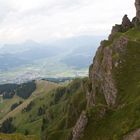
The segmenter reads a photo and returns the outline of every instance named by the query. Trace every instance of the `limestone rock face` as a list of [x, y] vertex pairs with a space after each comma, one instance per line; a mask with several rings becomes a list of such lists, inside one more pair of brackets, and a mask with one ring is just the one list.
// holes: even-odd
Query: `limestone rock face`
[[136, 12], [136, 16], [140, 21], [140, 0], [135, 0]]
[[[105, 48], [101, 45], [98, 51], [94, 60], [93, 68], [90, 71], [90, 78], [92, 82], [92, 91], [91, 95], [93, 96], [95, 104], [96, 104], [96, 97], [99, 91], [98, 91], [99, 89], [101, 94], [102, 93], [105, 98], [108, 105], [112, 105], [115, 104], [115, 100], [117, 92], [117, 90], [116, 90], [112, 76], [112, 50], [108, 48]], [[90, 97], [88, 102], [92, 102]], [[101, 56], [102, 58], [99, 57]]]
[[83, 135], [85, 129], [88, 122], [88, 117], [87, 119], [86, 113], [87, 112], [83, 111], [80, 116], [80, 117], [77, 122], [73, 130], [72, 135], [73, 136], [72, 140], [79, 140]]
[[[97, 52], [92, 64], [89, 69], [89, 76], [91, 83], [91, 89], [86, 91], [87, 97], [87, 108], [93, 107], [97, 105], [95, 104], [99, 104], [98, 100], [97, 102], [96, 100], [99, 93], [101, 93], [107, 105], [112, 107], [113, 106], [115, 105], [117, 96], [117, 88], [115, 84], [115, 81], [113, 77], [113, 69], [117, 68], [118, 66], [121, 62], [119, 59], [120, 57], [119, 55], [123, 54], [126, 52], [125, 49], [128, 42], [128, 39], [125, 37], [121, 37], [110, 46], [106, 46], [105, 43], [106, 45], [105, 41], [101, 42], [101, 44]], [[72, 134], [72, 140], [78, 140], [83, 137], [84, 131], [86, 128], [88, 122], [88, 118], [85, 111], [83, 111], [80, 116], [76, 124], [73, 129]], [[106, 109], [102, 108], [104, 109], [100, 110], [99, 117], [103, 117], [106, 111]], [[117, 56], [117, 58], [113, 59], [113, 55]]]
[[[104, 42], [101, 43], [101, 45], [98, 50], [94, 59], [93, 64], [90, 69], [89, 74], [90, 79], [92, 82], [92, 89], [90, 97], [87, 102], [90, 103], [90, 102], [96, 104], [96, 95], [97, 97], [100, 92], [103, 95], [108, 106], [112, 106], [115, 105], [116, 101], [117, 94], [117, 90], [113, 76], [113, 69], [114, 69], [121, 63], [119, 59], [119, 54], [124, 53], [125, 46], [128, 42], [128, 39], [124, 37], [122, 37], [115, 42], [110, 46], [105, 46]], [[118, 59], [113, 59], [113, 55], [116, 56], [114, 55], [118, 56]], [[91, 97], [92, 95], [92, 99]]]

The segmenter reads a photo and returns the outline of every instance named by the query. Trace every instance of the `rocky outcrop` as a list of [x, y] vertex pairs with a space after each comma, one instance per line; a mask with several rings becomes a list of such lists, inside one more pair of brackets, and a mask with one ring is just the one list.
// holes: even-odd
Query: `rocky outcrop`
[[122, 29], [125, 31], [131, 28], [132, 26], [132, 24], [130, 20], [127, 15], [125, 15], [122, 20]]
[[125, 135], [124, 140], [140, 140], [140, 129], [138, 129], [132, 132], [126, 136]]
[[135, 16], [132, 20], [132, 25], [134, 26], [136, 26], [140, 25], [140, 0], [135, 0], [136, 14], [136, 18]]
[[136, 12], [136, 16], [140, 21], [140, 0], [135, 0]]
[[88, 122], [88, 117], [87, 119], [86, 113], [87, 112], [83, 111], [80, 116], [80, 117], [77, 122], [73, 130], [72, 135], [73, 136], [72, 140], [78, 140], [82, 137], [86, 126]]
[[[101, 45], [98, 50], [94, 59], [93, 64], [90, 69], [89, 74], [90, 79], [92, 82], [92, 90], [90, 94], [93, 96], [89, 98], [88, 97], [88, 102], [90, 102], [96, 104], [96, 95], [97, 97], [100, 92], [105, 98], [106, 102], [108, 106], [112, 106], [116, 104], [115, 103], [117, 95], [117, 90], [114, 79], [113, 78], [113, 69], [115, 69], [121, 62], [119, 59], [119, 55], [124, 52], [125, 47], [128, 42], [128, 39], [124, 37], [121, 37], [121, 38], [114, 42], [113, 45], [109, 46], [105, 46], [105, 43], [103, 42], [102, 41]], [[113, 60], [113, 56], [117, 55], [115, 56], [118, 56], [114, 59]], [[93, 99], [94, 97], [94, 101]]]
[[125, 32], [129, 30], [131, 28], [135, 26], [136, 26], [137, 22], [138, 24], [137, 18], [133, 19], [132, 23], [126, 14], [125, 16], [124, 14], [124, 16], [122, 20], [122, 24], [118, 25], [120, 24], [116, 24], [114, 27], [113, 25], [111, 33], [109, 36], [109, 40], [112, 40], [115, 34], [119, 32]]
[[[93, 66], [89, 73], [90, 73], [90, 78], [92, 82], [92, 93], [91, 93], [94, 99], [96, 105], [96, 97], [99, 92], [102, 93], [106, 100], [106, 103], [109, 105], [113, 105], [115, 104], [115, 100], [117, 92], [117, 88], [116, 90], [115, 85], [112, 76], [112, 50], [107, 47], [104, 47], [101, 43], [101, 45], [98, 50], [98, 51], [94, 60]], [[87, 102], [92, 102], [91, 99], [92, 98], [87, 99], [90, 100]]]

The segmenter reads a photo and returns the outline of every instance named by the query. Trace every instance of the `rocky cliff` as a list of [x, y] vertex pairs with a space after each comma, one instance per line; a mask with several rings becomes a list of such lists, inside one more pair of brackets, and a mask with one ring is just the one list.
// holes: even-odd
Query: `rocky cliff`
[[[136, 140], [140, 139], [139, 129], [134, 124], [129, 125], [129, 121], [125, 121], [130, 117], [126, 117], [118, 118], [122, 121], [127, 122], [124, 127], [126, 127], [118, 136], [113, 130], [112, 135], [108, 134], [110, 136], [103, 134], [105, 130], [103, 129], [112, 129], [109, 125], [101, 121], [97, 122], [102, 118], [106, 117], [108, 110], [117, 110], [121, 112], [124, 108], [129, 109], [125, 106], [130, 104], [132, 93], [127, 92], [127, 86], [131, 86], [130, 90], [134, 89], [140, 79], [138, 72], [140, 72], [140, 63], [138, 62], [140, 59], [140, 27], [140, 0], [136, 0], [135, 4], [136, 6], [136, 15], [131, 22], [127, 15], [124, 16], [122, 20], [122, 24], [113, 26], [111, 34], [109, 35], [109, 39], [102, 41], [98, 49], [95, 57], [92, 64], [89, 69], [89, 80], [90, 80], [88, 88], [86, 91], [87, 101], [87, 107], [83, 117], [83, 111], [73, 130], [73, 140], [95, 140], [99, 139], [102, 140], [117, 139], [132, 140]], [[137, 89], [137, 91], [133, 91], [133, 95], [137, 98], [138, 94], [135, 96], [136, 92], [140, 93], [140, 89]], [[134, 80], [133, 74], [130, 73], [135, 73], [138, 77]], [[104, 125], [108, 125], [102, 128], [98, 125]], [[113, 124], [113, 123], [110, 117], [110, 123]], [[112, 112], [112, 115], [117, 113]], [[114, 126], [111, 127], [115, 130], [117, 128], [113, 128]], [[131, 132], [132, 128], [135, 130]], [[113, 119], [118, 119], [114, 117]], [[138, 53], [136, 53], [136, 49]], [[135, 84], [133, 83], [135, 80]], [[127, 102], [123, 102], [127, 100]], [[121, 129], [121, 124], [120, 127]]]

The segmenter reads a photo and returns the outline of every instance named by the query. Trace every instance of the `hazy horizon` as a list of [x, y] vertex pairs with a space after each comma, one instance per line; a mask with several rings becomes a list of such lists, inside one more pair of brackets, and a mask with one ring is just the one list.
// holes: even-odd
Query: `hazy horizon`
[[107, 38], [111, 31], [112, 26], [116, 24], [121, 24], [123, 15], [124, 16], [126, 13], [131, 20], [135, 15], [134, 1], [130, 0], [120, 0], [116, 1], [110, 0], [65, 0], [0, 0], [0, 69], [0, 76], [1, 82], [15, 82], [20, 81], [20, 82], [41, 77], [67, 77], [88, 76], [88, 68], [91, 63], [96, 51], [99, 46], [100, 41]]

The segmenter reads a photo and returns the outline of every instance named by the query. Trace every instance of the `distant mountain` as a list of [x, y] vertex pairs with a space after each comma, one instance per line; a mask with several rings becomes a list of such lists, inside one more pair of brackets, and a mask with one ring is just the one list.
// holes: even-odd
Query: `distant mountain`
[[22, 44], [12, 44], [5, 45], [1, 48], [0, 49], [0, 70], [9, 70], [9, 69], [21, 66], [21, 65], [30, 64], [37, 60], [44, 58], [52, 57], [53, 56], [58, 55], [59, 51], [59, 50], [54, 47], [44, 45], [31, 41], [29, 43], [29, 41]]
[[28, 63], [27, 59], [24, 59], [12, 54], [1, 54], [0, 57], [0, 71], [4, 71], [3, 72], [18, 66], [24, 65]]
[[68, 49], [75, 49], [76, 47], [85, 46], [85, 47], [88, 46], [92, 46], [96, 48], [99, 47], [95, 45], [99, 45], [100, 41], [100, 40], [105, 39], [105, 36], [91, 36], [93, 35], [89, 36], [84, 35], [82, 36], [78, 36], [74, 37], [76, 36], [72, 37], [63, 39], [50, 42], [49, 44], [53, 44], [53, 45], [58, 47], [65, 48], [65, 50]]
[[95, 56], [96, 48], [96, 47], [91, 45], [89, 46], [82, 46], [78, 47], [75, 49], [69, 54], [62, 59], [62, 62], [68, 65], [69, 66], [73, 67], [77, 69], [88, 67], [92, 62], [92, 58], [94, 54]]
[[55, 47], [44, 45], [46, 44], [40, 44], [36, 42], [32, 41], [26, 41], [25, 43], [19, 44], [9, 44], [5, 45], [1, 48], [0, 49], [0, 55], [9, 54], [15, 57], [24, 59], [29, 60], [33, 60], [42, 58], [47, 57], [53, 56], [57, 54], [56, 53], [58, 54], [58, 49], [55, 48]]
[[[27, 80], [32, 80], [33, 77], [44, 77], [44, 75], [47, 75], [47, 77], [55, 77], [62, 75], [62, 77], [67, 76], [65, 77], [70, 77], [75, 75], [76, 74], [81, 75], [81, 72], [78, 72], [78, 70], [82, 70], [86, 68], [87, 69], [91, 62], [92, 57], [95, 53], [95, 52], [100, 41], [103, 37], [89, 36], [76, 36], [78, 37], [73, 37], [44, 43], [40, 43], [30, 40], [27, 41], [23, 43], [17, 44], [6, 44], [2, 47], [0, 49], [0, 76], [1, 80], [0, 82], [3, 83], [3, 81], [9, 82], [19, 79], [18, 81], [20, 81], [20, 77], [22, 77], [22, 80], [26, 79]], [[26, 73], [31, 74], [31, 76], [26, 76]], [[85, 70], [84, 75], [88, 73]], [[14, 76], [14, 72], [16, 72], [15, 74]], [[59, 74], [62, 73], [64, 74]], [[83, 71], [82, 74], [83, 75]]]

